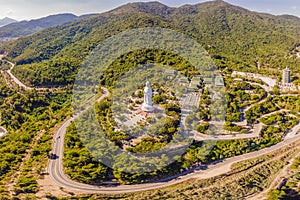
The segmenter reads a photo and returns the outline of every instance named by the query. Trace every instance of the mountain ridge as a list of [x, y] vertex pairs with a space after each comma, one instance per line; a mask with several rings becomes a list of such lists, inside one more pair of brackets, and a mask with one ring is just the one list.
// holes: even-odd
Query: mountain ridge
[[15, 38], [24, 36], [32, 34], [42, 30], [49, 27], [65, 23], [74, 20], [78, 18], [76, 15], [68, 13], [62, 13], [64, 14], [59, 14], [51, 15], [37, 19], [29, 20], [30, 21], [25, 20], [23, 21], [11, 23], [2, 27], [0, 27], [0, 38], [9, 38], [7, 37]]
[[16, 22], [18, 21], [8, 17], [4, 17], [6, 18], [0, 19], [0, 27], [2, 27], [12, 23]]
[[[60, 67], [66, 68], [67, 73], [79, 67], [85, 56], [103, 40], [113, 35], [128, 29], [146, 27], [163, 27], [168, 28], [185, 33], [200, 43], [210, 54], [220, 68], [228, 67], [229, 69], [242, 70], [246, 68], [249, 70], [255, 70], [257, 59], [265, 68], [274, 67], [289, 66], [296, 70], [299, 60], [289, 59], [286, 56], [290, 50], [300, 43], [300, 19], [286, 16], [276, 16], [269, 14], [253, 12], [243, 8], [226, 3], [222, 1], [213, 1], [192, 5], [185, 5], [177, 8], [169, 7], [158, 2], [142, 3], [131, 3], [101, 14], [83, 20], [49, 28], [30, 36], [25, 37], [1, 47], [1, 50], [10, 52], [8, 56], [21, 66], [15, 68], [15, 72], [20, 78], [29, 79], [23, 74], [40, 72], [37, 73], [43, 74], [44, 72], [39, 70], [40, 66], [50, 65], [49, 69], [45, 66], [44, 71], [48, 70], [56, 74], [55, 70], [60, 71]], [[38, 80], [36, 82], [28, 80], [32, 84], [44, 84]], [[63, 59], [66, 63], [62, 64], [60, 59]], [[49, 85], [52, 81], [46, 81]], [[73, 76], [68, 74], [68, 78]]]

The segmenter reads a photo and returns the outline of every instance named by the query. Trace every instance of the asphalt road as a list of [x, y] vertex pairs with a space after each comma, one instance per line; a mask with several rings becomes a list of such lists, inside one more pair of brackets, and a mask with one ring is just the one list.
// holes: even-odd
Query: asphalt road
[[11, 73], [11, 70], [14, 68], [15, 64], [11, 62], [7, 61], [5, 62], [9, 63], [12, 67], [8, 70], [7, 71], [7, 72], [16, 84], [25, 89], [26, 90], [31, 90], [34, 88], [29, 87], [24, 84], [17, 78]]
[[[70, 125], [71, 121], [75, 119], [79, 114], [69, 119], [60, 127], [55, 136], [55, 141], [53, 145], [53, 152], [59, 157], [54, 160], [50, 160], [48, 168], [49, 175], [54, 182], [61, 187], [74, 191], [78, 191], [86, 193], [96, 193], [113, 194], [142, 191], [160, 188], [176, 184], [183, 182], [192, 178], [199, 178], [197, 179], [210, 178], [219, 175], [223, 174], [230, 171], [230, 166], [234, 163], [250, 159], [264, 155], [280, 149], [300, 140], [300, 135], [293, 135], [295, 137], [287, 138], [282, 142], [277, 144], [277, 145], [254, 152], [226, 159], [221, 162], [217, 163], [213, 165], [209, 165], [206, 170], [193, 171], [187, 174], [174, 176], [151, 183], [132, 185], [122, 185], [111, 187], [97, 186], [80, 183], [74, 181], [67, 177], [64, 172], [63, 165], [64, 137], [66, 132], [66, 128]], [[100, 100], [109, 95], [108, 91], [105, 89], [104, 95], [98, 100]], [[293, 131], [293, 133], [299, 132], [300, 126], [296, 126], [296, 127]]]
[[[65, 175], [63, 167], [64, 140], [66, 129], [74, 119], [81, 114], [77, 114], [65, 121], [59, 129], [55, 135], [54, 140], [53, 149], [52, 153], [56, 154], [58, 158], [49, 161], [48, 169], [49, 175], [54, 182], [61, 187], [71, 190], [89, 193], [102, 193], [113, 194], [129, 192], [135, 192], [156, 189], [176, 184], [183, 182], [192, 178], [209, 178], [226, 173], [230, 170], [230, 166], [235, 163], [241, 161], [250, 159], [264, 155], [280, 149], [300, 140], [300, 135], [296, 135], [300, 128], [300, 124], [297, 125], [288, 135], [283, 142], [277, 144], [271, 147], [254, 152], [226, 159], [214, 165], [209, 165], [206, 170], [194, 171], [190, 173], [183, 175], [179, 175], [171, 177], [152, 183], [141, 184], [135, 185], [123, 185], [112, 187], [107, 187], [95, 186], [76, 182], [70, 179]], [[17, 79], [11, 72], [11, 71], [15, 65], [11, 62], [7, 61], [12, 67], [7, 71], [15, 83], [27, 90], [31, 90], [32, 88], [27, 86]], [[99, 101], [109, 95], [108, 89], [104, 89], [104, 94], [97, 100]]]
[[50, 88], [36, 88], [27, 86], [23, 83], [13, 74], [11, 72], [15, 66], [15, 64], [9, 61], [5, 60], [7, 63], [11, 65], [11, 68], [10, 69], [6, 71], [14, 82], [20, 87], [26, 90], [35, 90], [33, 89], [37, 90], [42, 91]]
[[208, 140], [219, 141], [228, 140], [245, 139], [258, 138], [260, 133], [262, 129], [262, 125], [260, 122], [259, 124], [255, 124], [254, 127], [253, 133], [249, 134], [239, 134], [221, 135], [210, 135], [204, 134], [197, 132], [194, 133], [194, 139], [198, 141]]

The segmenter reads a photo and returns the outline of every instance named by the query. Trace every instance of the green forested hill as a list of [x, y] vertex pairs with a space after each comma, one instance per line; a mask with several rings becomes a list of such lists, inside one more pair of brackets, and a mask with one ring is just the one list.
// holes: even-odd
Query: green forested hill
[[1, 50], [9, 51], [8, 57], [16, 62], [19, 66], [13, 72], [27, 83], [32, 85], [65, 84], [71, 83], [77, 68], [79, 67], [87, 54], [102, 40], [127, 29], [142, 27], [168, 27], [187, 34], [202, 44], [208, 51], [220, 67], [227, 67], [234, 69], [255, 71], [255, 61], [259, 60], [265, 72], [270, 68], [282, 68], [288, 65], [299, 72], [300, 59], [288, 54], [300, 43], [300, 19], [292, 16], [277, 16], [253, 12], [221, 1], [214, 1], [193, 5], [187, 5], [177, 8], [171, 8], [156, 2], [144, 3], [132, 3], [94, 17], [68, 24], [46, 29], [38, 33], [18, 40], [0, 47]]
[[0, 28], [0, 38], [5, 38], [10, 37], [14, 38], [29, 35], [37, 32], [49, 27], [58, 25], [63, 24], [70, 21], [78, 19], [79, 18], [75, 15], [71, 14], [59, 14], [55, 15], [52, 15], [38, 19], [36, 19], [28, 21], [22, 21], [8, 24], [8, 25], [1, 27]]

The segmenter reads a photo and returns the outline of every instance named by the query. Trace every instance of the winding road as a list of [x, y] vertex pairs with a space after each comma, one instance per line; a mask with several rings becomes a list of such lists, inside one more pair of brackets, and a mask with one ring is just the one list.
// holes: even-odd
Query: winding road
[[217, 141], [228, 140], [245, 139], [258, 138], [260, 133], [262, 129], [262, 123], [257, 123], [259, 124], [255, 124], [252, 133], [244, 134], [237, 134], [219, 135], [208, 135], [197, 132], [194, 133], [194, 139], [198, 141], [208, 140]]
[[[96, 193], [113, 194], [142, 191], [160, 188], [176, 184], [183, 182], [192, 178], [202, 179], [209, 178], [229, 172], [232, 164], [264, 155], [280, 149], [300, 140], [300, 135], [296, 133], [300, 130], [300, 123], [292, 129], [292, 130], [283, 141], [273, 146], [254, 152], [230, 158], [224, 160], [214, 165], [208, 165], [206, 170], [199, 170], [193, 171], [189, 173], [175, 176], [164, 179], [151, 183], [132, 185], [121, 185], [113, 187], [107, 187], [90, 185], [77, 182], [72, 180], [65, 175], [63, 165], [64, 143], [64, 138], [66, 133], [66, 129], [74, 119], [78, 117], [82, 113], [78, 113], [67, 120], [62, 124], [56, 133], [54, 137], [53, 149], [52, 153], [56, 154], [59, 157], [56, 159], [51, 159], [48, 164], [48, 169], [49, 175], [54, 182], [59, 186], [68, 189], [72, 191], [77, 191], [85, 193]], [[14, 64], [10, 62], [7, 62], [13, 66], [10, 70], [7, 71], [13, 80], [20, 86], [27, 90], [34, 89], [25, 85], [20, 81], [11, 73], [11, 69], [13, 70]], [[108, 90], [104, 88], [103, 95], [97, 100], [99, 101], [108, 96], [109, 94]]]
[[[64, 141], [64, 137], [66, 132], [66, 128], [70, 125], [71, 121], [81, 114], [77, 114], [62, 124], [55, 136], [55, 141], [53, 145], [53, 152], [59, 157], [54, 160], [50, 160], [48, 167], [48, 171], [51, 178], [55, 183], [61, 187], [68, 189], [72, 191], [76, 191], [86, 193], [93, 193], [114, 194], [143, 191], [147, 190], [156, 189], [176, 184], [183, 182], [192, 178], [202, 179], [209, 178], [229, 172], [232, 164], [264, 155], [273, 152], [289, 145], [299, 140], [300, 140], [300, 135], [296, 135], [300, 128], [300, 125], [297, 126], [291, 131], [296, 134], [294, 136], [285, 138], [285, 140], [273, 146], [254, 152], [230, 158], [226, 159], [221, 162], [214, 165], [208, 165], [206, 170], [200, 170], [192, 171], [187, 174], [178, 175], [150, 183], [133, 185], [121, 185], [113, 187], [95, 186], [76, 182], [67, 177], [64, 172], [63, 165]], [[105, 89], [103, 96], [98, 100], [100, 100], [109, 95], [108, 91]]]
[[2, 60], [6, 62], [10, 65], [11, 65], [10, 69], [6, 70], [6, 71], [14, 82], [20, 87], [24, 88], [26, 90], [33, 90], [34, 88], [27, 86], [23, 83], [16, 77], [11, 73], [11, 72], [15, 66], [15, 64], [5, 59], [5, 60], [2, 59], [6, 56], [4, 54], [0, 54], [0, 60]]
[[[53, 148], [53, 152], [58, 155], [58, 159], [49, 161], [48, 171], [53, 181], [61, 187], [71, 190], [89, 193], [96, 193], [115, 194], [129, 192], [135, 192], [156, 189], [164, 187], [183, 182], [192, 178], [196, 178], [200, 179], [209, 178], [229, 172], [232, 164], [264, 155], [280, 149], [300, 140], [300, 135], [297, 135], [291, 138], [287, 138], [283, 141], [271, 147], [254, 152], [230, 158], [223, 161], [214, 165], [209, 165], [207, 170], [199, 171], [195, 171], [191, 173], [184, 175], [174, 176], [158, 182], [142, 184], [134, 185], [122, 185], [114, 187], [107, 187], [95, 186], [76, 182], [68, 178], [65, 174], [63, 168], [63, 162], [64, 140], [64, 136], [66, 132], [66, 129], [74, 118], [71, 118], [62, 125], [57, 132], [55, 142]], [[300, 130], [300, 125], [293, 130], [296, 132]]]
[[[34, 90], [43, 91], [48, 89], [52, 89], [52, 87], [31, 87], [26, 85], [21, 81], [11, 72], [15, 66], [15, 64], [7, 60], [4, 60], [4, 61], [8, 63], [10, 65], [11, 65], [10, 69], [6, 70], [6, 71], [11, 78], [13, 82], [15, 82], [17, 85], [25, 90]], [[2, 54], [0, 54], [0, 60], [3, 60], [3, 59], [4, 55]]]
[[7, 69], [7, 72], [14, 82], [18, 85], [26, 90], [33, 90], [34, 88], [27, 86], [23, 83], [11, 73], [11, 69], [12, 71], [15, 66], [15, 64], [11, 62], [6, 60], [6, 62], [12, 66], [8, 71]]

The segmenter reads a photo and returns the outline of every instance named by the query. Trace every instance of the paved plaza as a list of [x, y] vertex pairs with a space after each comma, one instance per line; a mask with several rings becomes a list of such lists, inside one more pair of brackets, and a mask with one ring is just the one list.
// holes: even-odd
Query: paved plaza
[[181, 107], [185, 109], [192, 110], [193, 107], [198, 107], [200, 102], [200, 94], [196, 92], [192, 92], [185, 94], [181, 99], [180, 103]]

